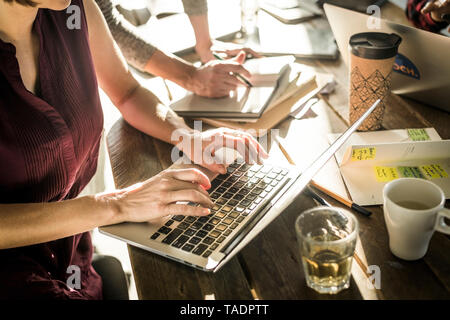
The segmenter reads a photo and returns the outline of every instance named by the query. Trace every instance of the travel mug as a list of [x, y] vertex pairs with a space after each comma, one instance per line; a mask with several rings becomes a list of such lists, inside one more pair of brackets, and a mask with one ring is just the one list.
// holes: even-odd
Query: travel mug
[[358, 130], [365, 131], [376, 130], [380, 128], [383, 118], [386, 104], [390, 94], [392, 69], [401, 39], [399, 35], [374, 32], [368, 32], [355, 34], [349, 39], [350, 59], [350, 84], [349, 119], [352, 124], [360, 118], [365, 112], [379, 98], [381, 102], [368, 118], [361, 125]]

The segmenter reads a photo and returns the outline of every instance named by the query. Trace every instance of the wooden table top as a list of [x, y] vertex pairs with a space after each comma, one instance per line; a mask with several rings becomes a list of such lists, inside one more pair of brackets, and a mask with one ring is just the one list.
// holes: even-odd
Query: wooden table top
[[[381, 206], [368, 207], [374, 213], [369, 218], [356, 214], [360, 224], [360, 231], [357, 252], [360, 263], [353, 263], [351, 287], [336, 295], [321, 295], [306, 286], [293, 223], [300, 212], [317, 205], [312, 199], [302, 194], [277, 218], [227, 264], [216, 273], [203, 272], [132, 246], [128, 247], [139, 299], [203, 299], [207, 298], [224, 299], [450, 299], [450, 238], [440, 233], [434, 233], [427, 254], [423, 259], [412, 262], [403, 261], [393, 256], [388, 247], [388, 237]], [[326, 134], [334, 132], [342, 132], [348, 125], [348, 71], [342, 60], [334, 61], [315, 61], [299, 61], [308, 65], [318, 72], [334, 74], [338, 84], [335, 93], [321, 99], [314, 105], [312, 114], [301, 120], [287, 119], [277, 126], [285, 142], [299, 146], [288, 151], [294, 160], [304, 158], [306, 151], [310, 154], [320, 153], [326, 146]], [[122, 188], [151, 177], [171, 165], [170, 156], [171, 146], [137, 131], [121, 119], [114, 124], [107, 137], [107, 141], [116, 188]], [[392, 95], [383, 122], [383, 129], [393, 129], [434, 127], [443, 139], [450, 139], [450, 114], [406, 98]], [[377, 265], [381, 272], [381, 289], [375, 289], [368, 286], [366, 266]], [[272, 159], [288, 163], [276, 144], [271, 144], [269, 153]], [[313, 151], [301, 147], [305, 142], [317, 144]], [[339, 203], [324, 195], [322, 196], [334, 206], [344, 207]]]

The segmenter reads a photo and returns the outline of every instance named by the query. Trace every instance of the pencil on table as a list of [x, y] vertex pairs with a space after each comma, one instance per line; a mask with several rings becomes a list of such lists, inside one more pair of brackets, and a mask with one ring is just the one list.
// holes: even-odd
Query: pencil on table
[[359, 213], [365, 215], [365, 216], [369, 216], [373, 213], [372, 212], [349, 200], [342, 197], [335, 193], [330, 190], [329, 190], [318, 184], [312, 180], [311, 183], [312, 186], [328, 195], [339, 202], [353, 209]]

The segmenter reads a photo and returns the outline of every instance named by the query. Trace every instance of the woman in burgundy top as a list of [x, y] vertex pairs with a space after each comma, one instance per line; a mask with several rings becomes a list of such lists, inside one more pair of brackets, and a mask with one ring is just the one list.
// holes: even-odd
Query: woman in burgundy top
[[[170, 214], [207, 215], [212, 204], [206, 190], [210, 185], [208, 178], [198, 170], [190, 169], [166, 171], [140, 184], [109, 194], [76, 198], [95, 172], [100, 138], [103, 126], [102, 114], [97, 87], [101, 86], [121, 112], [125, 120], [137, 129], [178, 147], [193, 160], [214, 141], [216, 149], [225, 144], [243, 147], [251, 161], [267, 156], [261, 146], [248, 134], [231, 130], [221, 129], [200, 133], [191, 129], [167, 107], [161, 104], [153, 94], [142, 87], [130, 74], [125, 63], [110, 34], [99, 10], [93, 0], [73, 0], [72, 5], [79, 7], [80, 28], [69, 28], [72, 15], [78, 11], [65, 12], [71, 0], [40, 0], [35, 4], [30, 0], [0, 0], [0, 293], [0, 298], [28, 298], [97, 299], [102, 298], [101, 279], [91, 266], [92, 248], [89, 230], [99, 226], [127, 221], [142, 222]], [[68, 266], [79, 266], [81, 273], [81, 289], [71, 289], [66, 283], [71, 273], [67, 273]], [[226, 172], [225, 166], [219, 163], [200, 163], [216, 172]], [[194, 150], [188, 147], [195, 137], [202, 140], [202, 150]], [[201, 203], [200, 207], [176, 204], [177, 200]], [[174, 129], [182, 132], [181, 138], [170, 137]]]

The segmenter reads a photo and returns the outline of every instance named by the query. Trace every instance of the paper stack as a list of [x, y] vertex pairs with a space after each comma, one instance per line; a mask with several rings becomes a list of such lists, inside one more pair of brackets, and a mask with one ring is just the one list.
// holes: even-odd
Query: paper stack
[[[447, 199], [450, 198], [450, 140], [442, 140], [434, 128], [425, 128], [423, 129], [409, 129], [354, 133], [347, 142], [335, 155], [341, 173], [353, 201], [361, 205], [378, 205], [383, 203], [382, 191], [385, 184], [399, 178], [410, 177], [430, 180], [443, 190]], [[334, 141], [339, 135], [332, 133], [329, 137], [330, 142]]]

